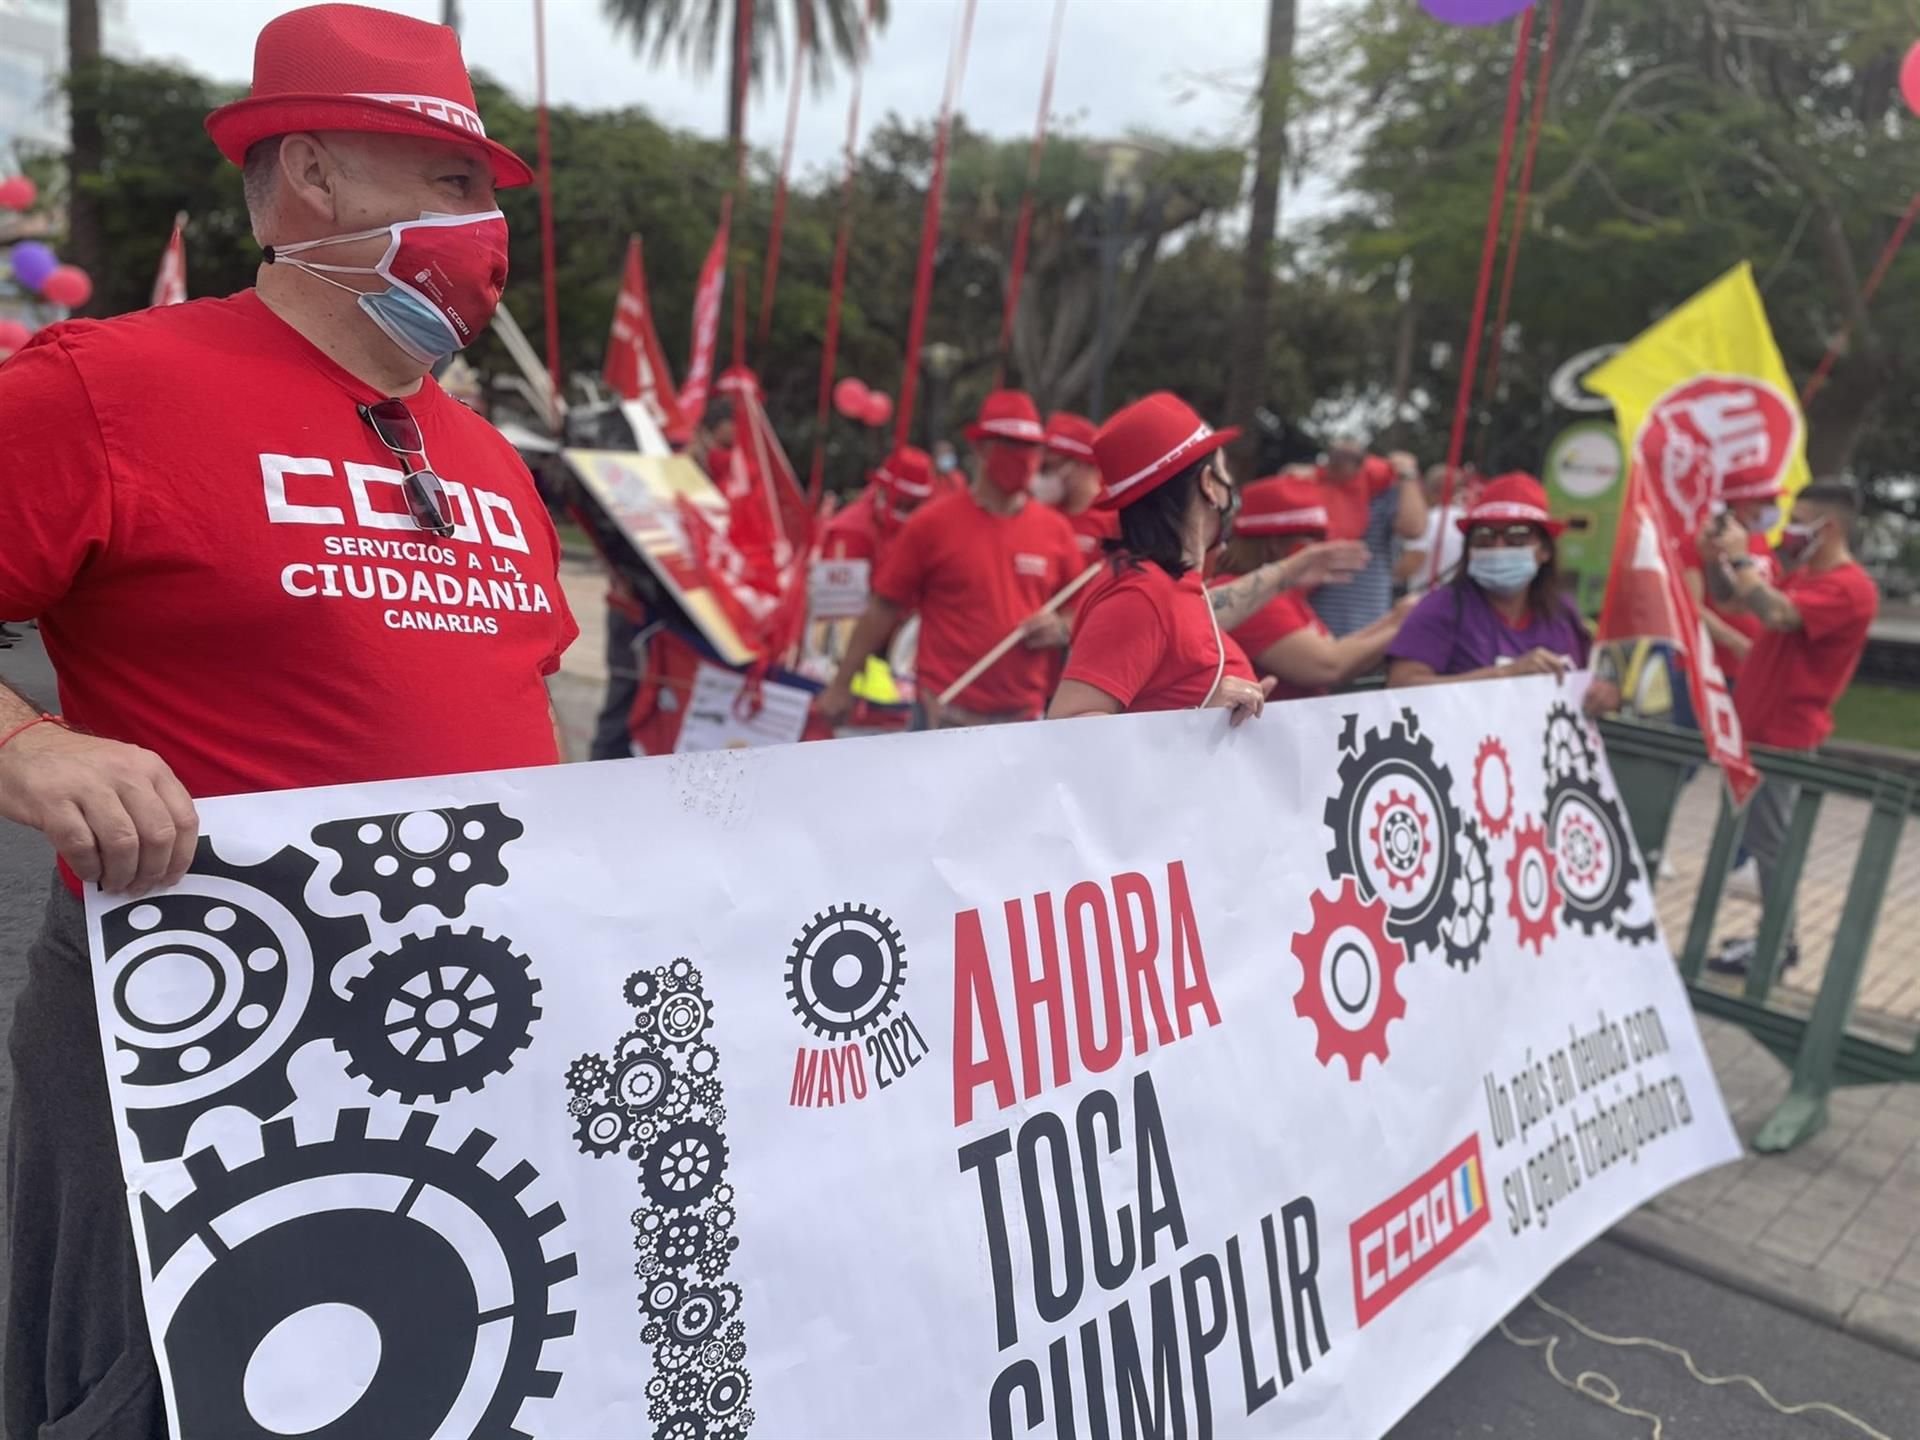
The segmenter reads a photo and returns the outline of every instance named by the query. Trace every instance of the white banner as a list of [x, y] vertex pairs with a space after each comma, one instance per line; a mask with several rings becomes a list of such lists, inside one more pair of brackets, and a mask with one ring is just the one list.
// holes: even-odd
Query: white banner
[[1550, 1269], [1637, 1204], [1738, 1151], [1596, 739], [1562, 689], [1542, 678], [1287, 704], [1232, 732], [1220, 711], [1000, 727], [211, 800], [197, 869], [176, 890], [132, 902], [88, 897], [100, 1014], [147, 1298], [177, 1436], [814, 1438], [818, 1437], [1380, 1435]]

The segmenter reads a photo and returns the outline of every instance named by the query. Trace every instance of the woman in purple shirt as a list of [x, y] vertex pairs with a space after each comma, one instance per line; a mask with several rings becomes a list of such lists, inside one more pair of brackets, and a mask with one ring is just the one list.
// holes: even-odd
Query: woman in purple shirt
[[1493, 479], [1458, 525], [1466, 537], [1465, 558], [1448, 582], [1429, 591], [1406, 619], [1387, 651], [1390, 687], [1528, 674], [1560, 674], [1587, 667], [1592, 644], [1583, 619], [1559, 591], [1555, 539], [1566, 525], [1549, 514], [1543, 489], [1532, 476], [1516, 472]]

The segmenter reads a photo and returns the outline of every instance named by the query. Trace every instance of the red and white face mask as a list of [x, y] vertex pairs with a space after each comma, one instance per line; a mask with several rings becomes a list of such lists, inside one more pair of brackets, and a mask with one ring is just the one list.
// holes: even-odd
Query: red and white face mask
[[[432, 365], [474, 341], [487, 326], [501, 299], [508, 271], [508, 230], [502, 211], [496, 210], [470, 215], [426, 215], [382, 228], [268, 248], [268, 263], [284, 262], [357, 296], [360, 306], [397, 347], [421, 364]], [[337, 265], [291, 259], [293, 255], [324, 247], [368, 240], [383, 235], [390, 237], [386, 251], [373, 266]], [[363, 291], [330, 278], [334, 274], [372, 274], [388, 282], [385, 291]]]

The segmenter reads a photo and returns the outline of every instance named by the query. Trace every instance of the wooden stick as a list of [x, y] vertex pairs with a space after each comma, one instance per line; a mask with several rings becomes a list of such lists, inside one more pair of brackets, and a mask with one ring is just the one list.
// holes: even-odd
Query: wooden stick
[[[941, 707], [950, 704], [956, 697], [1003, 657], [1025, 634], [1024, 620], [1004, 637], [936, 698]], [[1078, 594], [1106, 562], [1095, 561], [1047, 601], [1037, 614], [1052, 614]]]

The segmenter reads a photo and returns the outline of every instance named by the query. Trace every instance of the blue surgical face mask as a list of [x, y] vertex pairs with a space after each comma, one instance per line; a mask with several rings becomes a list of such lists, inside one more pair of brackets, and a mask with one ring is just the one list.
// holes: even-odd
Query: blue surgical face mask
[[1753, 524], [1747, 527], [1750, 531], [1763, 534], [1771, 532], [1780, 523], [1782, 511], [1778, 505], [1769, 503], [1761, 507], [1755, 516]]
[[1539, 570], [1539, 560], [1531, 547], [1487, 547], [1470, 551], [1468, 572], [1471, 579], [1484, 588], [1498, 595], [1510, 596], [1525, 590], [1531, 583]]

